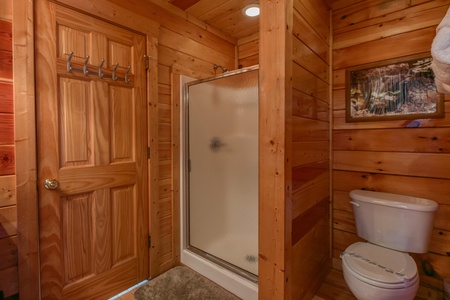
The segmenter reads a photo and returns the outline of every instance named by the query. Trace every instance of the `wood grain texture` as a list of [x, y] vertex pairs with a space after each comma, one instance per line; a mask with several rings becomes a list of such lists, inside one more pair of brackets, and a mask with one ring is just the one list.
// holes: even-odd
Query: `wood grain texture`
[[237, 54], [238, 68], [250, 67], [259, 63], [259, 34], [257, 35], [253, 35], [248, 38], [242, 39], [238, 41], [237, 50]]
[[11, 175], [15, 174], [15, 155], [14, 146], [12, 145], [0, 145], [0, 176]]
[[[293, 67], [293, 87], [292, 100], [293, 114], [292, 145], [293, 185], [294, 191], [292, 199], [292, 245], [293, 249], [292, 260], [294, 266], [293, 271], [293, 289], [292, 299], [307, 299], [314, 295], [325, 277], [330, 267], [329, 248], [330, 224], [329, 220], [330, 206], [329, 174], [330, 140], [330, 120], [329, 116], [330, 90], [330, 67], [329, 63], [330, 43], [330, 12], [327, 5], [324, 1], [317, 1], [301, 0], [294, 1], [292, 49]], [[308, 276], [311, 272], [315, 272], [317, 276]]]
[[[41, 285], [42, 297], [102, 299], [115, 294], [148, 277], [148, 241], [147, 134], [147, 103], [145, 54], [146, 42], [144, 35], [123, 28], [44, 0], [37, 2], [37, 60], [37, 128], [39, 132], [38, 185], [40, 196], [40, 241]], [[113, 80], [104, 80], [99, 76], [69, 76], [79, 72], [75, 69], [68, 75], [65, 65], [60, 65], [57, 55], [66, 59], [73, 46], [78, 56], [92, 55], [94, 63], [101, 58], [107, 58], [105, 69], [111, 69], [111, 62], [117, 62], [123, 66], [129, 66], [134, 78], [127, 84], [123, 79], [123, 71], [118, 73], [117, 83]], [[42, 184], [46, 178], [57, 178], [60, 187], [56, 190], [45, 189]]]
[[[181, 149], [180, 140], [181, 142], [181, 121], [179, 117], [181, 112], [181, 93], [178, 92], [182, 90], [179, 75], [174, 74], [171, 79], [173, 90], [174, 91], [171, 102], [172, 106], [171, 117], [173, 129], [172, 136], [172, 175], [173, 195], [173, 199], [181, 199], [181, 188], [180, 190], [181, 172], [175, 171], [181, 169], [181, 159], [179, 154]], [[173, 264], [180, 264], [181, 248], [180, 244], [181, 238], [181, 234], [183, 234], [180, 216], [182, 211], [181, 206], [177, 205], [173, 205], [173, 250], [171, 260]]]
[[16, 197], [21, 200], [17, 202], [18, 228], [18, 250], [19, 254], [18, 269], [19, 293], [21, 297], [28, 299], [38, 299], [39, 291], [38, 240], [38, 222], [36, 178], [36, 136], [35, 113], [34, 48], [30, 46], [34, 44], [34, 8], [33, 1], [27, 0], [14, 1], [13, 12], [14, 25], [13, 29], [14, 43], [13, 49], [14, 53], [13, 73], [14, 85], [15, 135], [15, 148], [16, 156], [21, 158], [16, 161]]
[[[348, 193], [353, 189], [364, 189], [408, 195], [432, 199], [440, 204], [436, 215], [429, 253], [415, 257], [420, 271], [422, 260], [428, 260], [436, 270], [436, 275], [432, 278], [420, 272], [421, 285], [416, 299], [442, 299], [442, 281], [437, 279], [449, 276], [449, 260], [446, 254], [450, 249], [448, 242], [448, 226], [446, 220], [450, 215], [448, 197], [449, 164], [450, 120], [448, 113], [450, 108], [447, 94], [445, 105], [445, 118], [416, 120], [418, 128], [408, 128], [412, 121], [400, 120], [381, 122], [366, 122], [345, 123], [344, 112], [346, 106], [345, 99], [345, 69], [349, 67], [408, 55], [429, 52], [435, 33], [435, 29], [448, 8], [449, 1], [416, 1], [413, 6], [409, 1], [394, 1], [387, 3], [378, 0], [368, 1], [334, 1], [333, 22], [334, 33], [333, 96], [333, 159], [333, 256], [339, 261], [338, 254], [352, 243], [358, 240]], [[338, 294], [339, 288], [333, 289], [334, 282], [325, 285]], [[320, 295], [325, 298], [326, 289], [322, 288]], [[333, 276], [340, 275], [341, 271], [337, 270]], [[414, 25], [408, 20], [414, 19]], [[342, 295], [346, 295], [346, 291], [341, 291]]]
[[4, 293], [5, 296], [8, 297], [16, 295], [19, 288], [17, 279], [19, 275], [17, 266], [12, 266], [14, 267], [11, 267], [0, 270], [0, 278], [3, 278], [0, 282], [0, 288]]
[[313, 295], [315, 295], [331, 268], [331, 262], [329, 258], [329, 247], [328, 239], [319, 237], [325, 237], [329, 235], [330, 231], [328, 215], [324, 214], [314, 225], [310, 224], [306, 226], [313, 226], [293, 247], [293, 259], [292, 263], [297, 267], [293, 271], [293, 277], [298, 279], [300, 283], [303, 282], [306, 284], [296, 284], [293, 288], [293, 295], [295, 295], [296, 299], [311, 299]]
[[0, 50], [0, 79], [3, 80], [8, 80], [8, 81], [12, 80], [12, 51]]
[[[363, 43], [340, 49], [333, 50], [334, 64], [333, 62], [334, 69], [338, 69], [358, 65], [391, 59], [416, 54], [430, 52], [432, 42], [435, 35], [435, 26], [432, 27], [426, 27], [415, 31], [403, 33], [380, 39], [371, 40]], [[378, 49], [389, 49], [389, 51], [381, 51]], [[398, 45], [402, 45], [402, 47], [395, 47]], [[347, 59], [351, 56], [351, 60]]]
[[0, 18], [0, 50], [8, 51], [12, 52], [12, 23], [11, 21], [1, 20]]
[[8, 206], [16, 204], [16, 192], [15, 190], [16, 176], [12, 175], [8, 176], [0, 176], [0, 207]]
[[16, 236], [17, 234], [17, 208], [14, 204], [13, 206], [1, 207], [0, 208], [0, 239], [3, 239], [8, 238], [12, 236]]
[[13, 84], [9, 82], [4, 82], [0, 81], [0, 113], [14, 113], [13, 94]]
[[325, 42], [317, 33], [312, 25], [308, 23], [301, 13], [294, 9], [293, 22], [293, 32], [294, 36], [300, 40], [310, 48], [314, 52], [324, 61], [328, 64], [330, 63], [330, 45]]
[[0, 113], [0, 145], [13, 145], [14, 143], [14, 114], [8, 113]]
[[[415, 6], [403, 9], [394, 13], [370, 19], [371, 24], [359, 24], [358, 28], [352, 24], [352, 29], [353, 30], [341, 33], [335, 32], [333, 43], [334, 49], [340, 49], [378, 39], [384, 38], [417, 30], [427, 27], [437, 26], [445, 15], [445, 11], [442, 7], [428, 7], [431, 5], [423, 6]], [[437, 1], [433, 1], [429, 3], [437, 6]], [[357, 15], [361, 15], [363, 12], [359, 11]], [[448, 1], [447, 7], [450, 2]]]
[[[265, 1], [261, 2], [261, 13], [260, 18], [266, 21], [261, 23], [260, 34], [260, 76], [259, 135], [259, 263], [258, 271], [259, 281], [259, 299], [287, 299], [291, 297], [292, 289], [295, 279], [291, 278], [291, 229], [292, 161], [292, 135], [292, 105], [291, 101], [292, 93], [291, 73], [292, 67], [292, 22], [293, 4], [291, 0], [275, 2]], [[270, 63], [275, 60], [277, 64]]]

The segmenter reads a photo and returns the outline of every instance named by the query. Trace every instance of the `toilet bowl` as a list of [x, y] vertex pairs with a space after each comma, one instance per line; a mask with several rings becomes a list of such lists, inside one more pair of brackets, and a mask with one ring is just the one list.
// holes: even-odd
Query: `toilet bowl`
[[396, 300], [400, 299], [405, 300], [414, 299], [419, 286], [419, 277], [416, 264], [412, 257], [409, 254], [389, 249], [369, 243], [358, 242], [349, 246], [341, 255], [344, 278], [348, 286], [356, 298], [360, 300]]
[[434, 215], [438, 207], [437, 203], [431, 200], [401, 195], [362, 190], [355, 190], [350, 192], [351, 203], [355, 219], [357, 234], [368, 242], [357, 242], [349, 246], [341, 255], [344, 278], [349, 288], [358, 300], [405, 300], [414, 299], [419, 286], [419, 278], [417, 266], [414, 260], [407, 252], [418, 253], [427, 253], [432, 231]]

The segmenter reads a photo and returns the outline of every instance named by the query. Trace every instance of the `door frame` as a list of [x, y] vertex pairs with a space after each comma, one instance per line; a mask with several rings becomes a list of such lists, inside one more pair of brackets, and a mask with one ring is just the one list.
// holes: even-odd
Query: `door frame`
[[[18, 245], [18, 287], [20, 296], [26, 299], [40, 299], [39, 272], [39, 239], [38, 216], [38, 202], [36, 184], [37, 177], [36, 160], [36, 143], [35, 102], [34, 51], [34, 8], [32, 0], [13, 0], [13, 70], [14, 108], [15, 118], [14, 125], [16, 181], [17, 225]], [[17, 84], [20, 80], [21, 84]]]
[[[18, 270], [19, 294], [25, 299], [40, 299], [39, 235], [38, 218], [38, 209], [36, 144], [35, 93], [34, 26], [34, 0], [13, 0], [13, 64], [14, 76], [13, 84], [14, 88], [15, 132], [15, 157], [22, 160], [16, 159], [16, 182], [18, 249]], [[159, 24], [105, 0], [62, 0], [54, 2], [102, 19], [108, 22], [119, 25], [140, 33], [145, 36], [147, 53], [149, 61], [146, 86], [147, 90], [147, 122], [148, 130], [147, 145], [151, 149], [148, 162], [149, 231], [151, 235], [155, 228], [151, 224], [152, 220], [153, 202], [149, 199], [158, 199], [157, 179], [158, 175], [158, 140], [158, 94], [157, 49], [159, 29]], [[157, 275], [157, 267], [153, 263], [157, 248], [151, 247], [149, 251], [149, 268], [151, 277]], [[93, 7], [99, 11], [92, 11]], [[118, 10], [122, 14], [115, 14]]]

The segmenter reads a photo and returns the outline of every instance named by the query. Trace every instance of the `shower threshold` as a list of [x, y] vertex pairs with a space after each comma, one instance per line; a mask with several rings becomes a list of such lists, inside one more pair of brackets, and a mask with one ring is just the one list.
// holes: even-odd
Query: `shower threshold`
[[226, 269], [246, 279], [256, 284], [258, 283], [258, 276], [241, 268], [230, 263], [211, 254], [204, 251], [193, 246], [189, 245], [186, 249], [190, 251], [217, 265]]

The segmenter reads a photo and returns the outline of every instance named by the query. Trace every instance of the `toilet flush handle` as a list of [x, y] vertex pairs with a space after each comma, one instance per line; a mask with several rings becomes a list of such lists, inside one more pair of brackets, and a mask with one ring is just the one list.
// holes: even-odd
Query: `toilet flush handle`
[[356, 207], [360, 207], [360, 204], [356, 202], [352, 201], [350, 201], [350, 205], [351, 204]]

